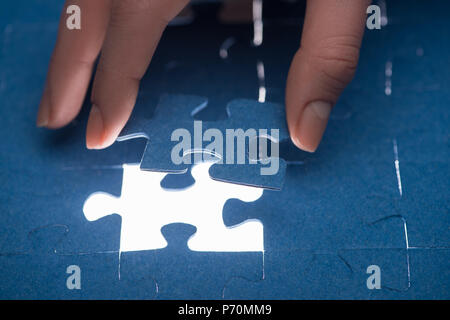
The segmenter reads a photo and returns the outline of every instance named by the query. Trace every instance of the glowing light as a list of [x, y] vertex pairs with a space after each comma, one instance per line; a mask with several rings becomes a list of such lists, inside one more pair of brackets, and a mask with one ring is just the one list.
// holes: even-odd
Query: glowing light
[[379, 6], [381, 10], [381, 20], [380, 18], [381, 26], [383, 27], [387, 26], [389, 21], [387, 15], [387, 8], [386, 1], [384, 0], [380, 0], [379, 2]]
[[121, 215], [122, 221], [120, 244], [120, 252], [159, 249], [167, 246], [166, 240], [161, 233], [161, 227], [173, 223], [183, 223], [190, 224], [196, 227], [197, 231], [188, 241], [188, 246], [192, 251], [240, 252], [245, 251], [264, 252], [263, 225], [259, 220], [247, 220], [236, 226], [226, 227], [223, 222], [222, 213], [223, 206], [228, 199], [235, 198], [248, 202], [256, 200], [262, 196], [263, 189], [216, 181], [210, 178], [208, 169], [214, 162], [204, 162], [193, 166], [192, 175], [195, 180], [195, 184], [187, 188], [178, 190], [161, 188], [160, 182], [168, 173], [153, 172], [140, 170], [139, 165], [123, 165], [123, 179], [121, 196], [117, 197], [101, 192], [97, 192], [89, 196], [84, 205], [83, 209], [85, 216], [90, 222], [115, 213]]
[[257, 74], [259, 83], [258, 102], [262, 103], [265, 102], [266, 98], [265, 76], [264, 65], [262, 61], [258, 61], [257, 64]]
[[262, 17], [263, 5], [262, 0], [253, 0], [253, 20], [254, 32], [253, 43], [256, 47], [257, 46], [261, 45], [263, 42], [263, 24]]
[[402, 184], [400, 170], [400, 164], [398, 154], [398, 148], [396, 139], [393, 140], [394, 159], [394, 166], [396, 171], [396, 175], [398, 184], [398, 188], [400, 195], [401, 197], [403, 192], [402, 188]]

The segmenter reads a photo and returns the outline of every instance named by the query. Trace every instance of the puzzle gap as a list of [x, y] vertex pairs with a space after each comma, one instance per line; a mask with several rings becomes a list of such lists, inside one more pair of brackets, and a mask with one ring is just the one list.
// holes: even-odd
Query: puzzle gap
[[[246, 202], [253, 202], [262, 196], [263, 190], [258, 188], [243, 186], [212, 180], [209, 176], [208, 169], [214, 162], [196, 164], [192, 169], [192, 175], [195, 181], [193, 185], [183, 189], [165, 189], [161, 188], [161, 181], [169, 174], [140, 170], [139, 165], [124, 165], [121, 197], [115, 197], [106, 193], [98, 192], [91, 195], [85, 202], [83, 209], [86, 219], [93, 222], [107, 215], [117, 213], [122, 217], [122, 223], [120, 241], [120, 252], [131, 251], [162, 249], [168, 245], [161, 233], [161, 228], [165, 225], [175, 223], [186, 223], [197, 227], [197, 232], [188, 241], [188, 247], [195, 251], [205, 251], [234, 252], [253, 251], [260, 252], [264, 251], [263, 226], [257, 219], [248, 220], [231, 227], [226, 227], [223, 222], [222, 209], [226, 201], [231, 198], [236, 198]], [[214, 196], [204, 198], [206, 194], [213, 194]]]

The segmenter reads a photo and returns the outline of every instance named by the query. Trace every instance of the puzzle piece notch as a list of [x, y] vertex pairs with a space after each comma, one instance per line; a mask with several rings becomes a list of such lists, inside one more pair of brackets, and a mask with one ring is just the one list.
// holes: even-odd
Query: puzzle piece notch
[[[121, 215], [122, 219], [120, 251], [154, 250], [166, 247], [167, 243], [161, 232], [161, 226], [173, 223], [186, 223], [197, 227], [197, 233], [189, 239], [188, 245], [191, 250], [198, 251], [218, 251], [222, 252], [247, 251], [254, 251], [259, 252], [264, 250], [263, 235], [263, 226], [257, 219], [249, 220], [235, 226], [227, 227], [223, 224], [222, 211], [225, 202], [230, 198], [236, 198], [248, 202], [254, 201], [262, 196], [263, 189], [220, 182], [214, 180], [209, 177], [208, 170], [213, 162], [206, 162], [195, 165], [192, 169], [192, 174], [195, 180], [194, 185], [182, 190], [165, 190], [159, 185], [167, 174], [140, 170], [137, 165], [124, 165], [124, 173], [121, 197], [116, 197], [103, 193], [94, 193], [86, 200], [83, 210], [86, 218], [91, 222], [114, 213]], [[204, 197], [212, 192], [214, 197]]]
[[229, 279], [236, 276], [255, 281], [261, 278], [263, 262], [263, 252], [198, 252], [189, 250], [186, 244], [189, 238], [193, 236], [196, 230], [194, 226], [181, 223], [175, 223], [164, 226], [161, 230], [169, 245], [163, 249], [143, 251], [123, 252], [121, 260], [122, 279], [132, 283], [140, 281], [149, 282], [151, 287], [153, 282], [157, 285], [156, 299], [220, 299], [222, 295], [222, 288]]
[[[244, 139], [248, 140], [254, 134], [253, 138], [264, 138], [271, 142], [271, 146], [278, 147], [274, 145], [289, 139], [289, 133], [287, 128], [284, 109], [281, 105], [269, 103], [260, 103], [252, 100], [238, 99], [230, 102], [227, 107], [228, 120], [215, 121], [194, 121], [194, 116], [199, 112], [207, 107], [207, 99], [202, 97], [186, 95], [163, 95], [157, 107], [153, 118], [147, 120], [133, 115], [117, 140], [121, 141], [137, 138], [147, 138], [148, 142], [141, 161], [141, 169], [161, 172], [180, 173], [186, 172], [189, 164], [205, 160], [205, 154], [214, 155], [221, 159], [223, 163], [213, 165], [210, 170], [211, 177], [217, 180], [272, 189], [280, 189], [282, 185], [286, 167], [286, 162], [275, 152], [263, 161], [255, 161], [249, 155], [249, 143], [245, 143], [245, 157], [244, 164], [237, 163], [240, 144], [236, 137], [237, 129], [241, 129], [245, 135]], [[173, 159], [174, 155], [182, 159], [181, 163], [176, 164]], [[212, 142], [204, 147], [204, 140]], [[173, 147], [179, 148], [178, 153], [174, 151]], [[217, 134], [222, 138], [217, 142]], [[206, 132], [212, 135], [205, 138]], [[184, 139], [190, 139], [186, 143], [186, 148]]]

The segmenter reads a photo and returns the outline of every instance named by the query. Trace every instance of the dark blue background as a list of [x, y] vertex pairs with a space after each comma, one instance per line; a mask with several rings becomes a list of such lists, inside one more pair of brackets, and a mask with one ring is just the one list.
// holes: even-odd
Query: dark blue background
[[[66, 128], [56, 131], [37, 129], [34, 122], [50, 56], [56, 36], [58, 16], [62, 7], [61, 1], [37, 0], [1, 1], [0, 8], [0, 138], [0, 298], [70, 299], [89, 298], [204, 298], [411, 299], [450, 298], [449, 181], [450, 26], [448, 1], [387, 1], [388, 25], [380, 30], [366, 31], [357, 75], [334, 109], [322, 143], [315, 154], [306, 154], [287, 144], [282, 146], [282, 156], [296, 163], [288, 166], [282, 191], [266, 191], [261, 199], [252, 204], [230, 199], [224, 208], [224, 222], [232, 226], [248, 218], [260, 218], [265, 228], [266, 253], [200, 253], [187, 250], [186, 241], [195, 230], [193, 226], [177, 224], [164, 227], [163, 232], [169, 243], [168, 248], [158, 251], [122, 253], [118, 280], [120, 217], [115, 215], [91, 223], [85, 220], [82, 210], [83, 201], [93, 192], [102, 191], [120, 196], [122, 173], [120, 164], [139, 161], [146, 141], [122, 141], [103, 151], [87, 151], [84, 146], [84, 135], [89, 104], [85, 105], [79, 117]], [[291, 59], [300, 41], [303, 5], [272, 4], [267, 4], [263, 46], [251, 48], [252, 25], [222, 25], [213, 18], [216, 7], [197, 7], [198, 18], [191, 25], [167, 28], [148, 72], [142, 83], [138, 106], [150, 115], [162, 93], [196, 94], [210, 98], [210, 107], [199, 116], [203, 119], [225, 118], [225, 103], [235, 98], [257, 99], [256, 60], [265, 63], [268, 101], [283, 103], [285, 80]], [[66, 289], [66, 266], [79, 265], [82, 271], [82, 290]], [[382, 269], [382, 290], [368, 290], [366, 268], [374, 263]], [[219, 46], [228, 36], [237, 39], [226, 62], [218, 57]], [[393, 143], [397, 143], [403, 194], [398, 193]], [[385, 95], [386, 63], [392, 63], [392, 95]], [[169, 183], [183, 185], [190, 177], [186, 175]]]

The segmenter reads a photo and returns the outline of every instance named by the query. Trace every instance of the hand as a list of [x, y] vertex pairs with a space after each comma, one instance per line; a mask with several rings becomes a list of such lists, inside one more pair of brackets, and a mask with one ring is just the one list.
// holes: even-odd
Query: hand
[[[83, 11], [81, 30], [67, 30], [65, 13], [61, 18], [57, 42], [51, 60], [46, 85], [38, 112], [37, 125], [42, 127], [59, 128], [69, 123], [79, 113], [93, 72], [94, 63], [102, 50], [94, 81], [91, 99], [92, 105], [86, 133], [86, 146], [90, 149], [100, 149], [108, 147], [114, 142], [127, 121], [135, 104], [140, 81], [145, 73], [162, 34], [169, 21], [176, 16], [189, 1], [185, 0], [72, 0], [66, 2], [65, 7], [76, 3]], [[359, 50], [365, 23], [366, 10], [370, 0], [309, 0], [301, 45], [293, 60], [288, 77], [286, 92], [287, 120], [292, 140], [301, 149], [312, 152], [316, 149], [322, 137], [332, 106], [353, 75], [357, 64]], [[89, 32], [82, 31], [85, 26], [89, 26]]]
[[358, 63], [359, 51], [366, 21], [366, 10], [372, 1], [366, 0], [308, 0], [305, 21], [302, 34], [301, 45], [292, 62], [287, 80], [286, 95], [286, 105], [287, 121], [291, 138], [295, 145], [305, 151], [314, 152], [318, 146], [325, 130], [332, 107], [336, 102], [340, 94], [352, 79]]
[[[86, 144], [88, 149], [100, 149], [108, 147], [114, 142], [127, 121], [135, 104], [140, 81], [148, 66], [162, 34], [169, 21], [177, 15], [188, 2], [188, 0], [67, 0], [59, 26], [59, 34], [51, 60], [46, 85], [38, 112], [37, 125], [52, 128], [59, 128], [65, 126], [79, 113], [92, 75], [94, 64], [101, 50], [101, 54], [95, 75], [91, 99], [92, 105], [87, 127]], [[66, 7], [75, 4], [82, 9], [81, 30], [67, 30], [66, 25]]]

